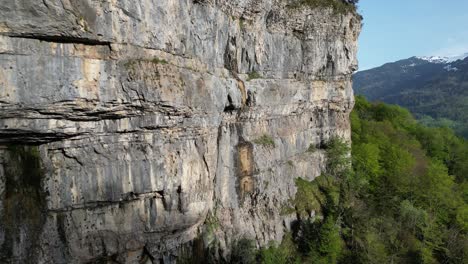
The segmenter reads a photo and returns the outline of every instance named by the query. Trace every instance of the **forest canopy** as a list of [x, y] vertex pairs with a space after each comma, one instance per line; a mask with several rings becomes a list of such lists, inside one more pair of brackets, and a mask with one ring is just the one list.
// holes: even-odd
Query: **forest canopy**
[[[429, 128], [418, 123], [407, 110], [398, 106], [368, 102], [362, 97], [356, 97], [356, 105], [351, 115], [352, 127], [352, 149], [341, 139], [332, 137], [325, 150], [328, 156], [327, 172], [310, 182], [302, 179], [297, 179], [298, 192], [292, 206], [299, 219], [280, 245], [271, 245], [256, 252], [254, 257], [244, 253], [256, 251], [238, 250], [233, 252], [244, 252], [242, 257], [233, 258], [239, 263], [377, 263], [468, 263], [468, 243], [467, 237], [468, 227], [468, 142], [458, 137], [449, 128]], [[311, 210], [316, 212], [315, 217], [310, 217]]]

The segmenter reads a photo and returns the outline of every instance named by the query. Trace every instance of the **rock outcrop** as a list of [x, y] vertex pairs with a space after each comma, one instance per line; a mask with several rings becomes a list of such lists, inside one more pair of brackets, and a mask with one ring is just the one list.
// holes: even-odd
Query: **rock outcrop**
[[[182, 246], [198, 238], [204, 246], [217, 245], [223, 257], [227, 257], [231, 243], [240, 238], [254, 239], [258, 245], [281, 239], [295, 216], [282, 213], [296, 190], [294, 181], [298, 177], [312, 179], [322, 172], [326, 157], [320, 147], [331, 135], [350, 136], [348, 115], [354, 104], [350, 78], [356, 67], [357, 38], [362, 23], [354, 12], [337, 13], [332, 8], [286, 7], [287, 0], [101, 0], [0, 0], [0, 263], [154, 263], [175, 261]], [[317, 148], [315, 152], [308, 151], [310, 145]]]

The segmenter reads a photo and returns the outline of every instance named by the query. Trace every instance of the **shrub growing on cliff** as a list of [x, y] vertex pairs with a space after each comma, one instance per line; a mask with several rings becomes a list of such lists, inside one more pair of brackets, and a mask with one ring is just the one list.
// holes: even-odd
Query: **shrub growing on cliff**
[[263, 78], [262, 77], [257, 71], [251, 71], [253, 72], [249, 72], [248, 75], [247, 81], [251, 81], [251, 80]]
[[152, 61], [151, 62], [155, 64], [164, 64], [162, 65], [168, 64], [168, 61], [164, 60], [165, 59], [154, 58], [150, 60]]
[[253, 141], [254, 143], [265, 147], [269, 147], [273, 148], [275, 147], [275, 143], [272, 137], [268, 135], [265, 134], [258, 138]]
[[321, 206], [324, 202], [325, 198], [320, 190], [318, 181], [321, 181], [322, 178], [317, 178], [317, 181], [310, 182], [301, 178], [296, 179], [295, 183], [296, 183], [297, 190], [295, 198], [293, 202], [295, 209], [300, 217], [306, 218], [311, 215], [315, 211], [320, 211]]

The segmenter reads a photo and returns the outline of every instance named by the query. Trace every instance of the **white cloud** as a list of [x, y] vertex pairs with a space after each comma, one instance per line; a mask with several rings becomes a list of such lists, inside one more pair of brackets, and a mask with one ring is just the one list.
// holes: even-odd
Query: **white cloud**
[[461, 43], [457, 44], [445, 47], [436, 51], [432, 54], [429, 55], [448, 57], [451, 57], [460, 55], [468, 52], [468, 43]]
[[449, 37], [446, 41], [445, 45], [441, 48], [428, 55], [438, 56], [449, 57], [457, 56], [468, 52], [468, 31], [467, 31], [455, 37]]

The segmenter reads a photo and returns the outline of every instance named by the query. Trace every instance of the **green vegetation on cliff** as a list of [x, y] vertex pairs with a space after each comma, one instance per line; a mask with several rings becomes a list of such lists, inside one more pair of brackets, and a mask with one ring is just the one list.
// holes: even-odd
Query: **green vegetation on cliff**
[[356, 10], [355, 4], [357, 4], [359, 0], [293, 0], [295, 1], [290, 1], [289, 7], [292, 8], [298, 8], [306, 6], [313, 8], [331, 8], [333, 9], [335, 13], [342, 13], [355, 12]]
[[[297, 180], [298, 193], [293, 203], [299, 219], [281, 245], [263, 248], [257, 256], [257, 261], [264, 263], [468, 263], [468, 182], [468, 141], [457, 137], [449, 128], [429, 128], [417, 123], [408, 111], [400, 107], [381, 103], [375, 104], [369, 103], [362, 97], [357, 97], [355, 108], [351, 115], [352, 127], [352, 156], [344, 142], [337, 138], [331, 139], [326, 149], [328, 156], [328, 172], [311, 182], [301, 179]], [[313, 211], [316, 215], [310, 218]]]
[[261, 145], [265, 147], [269, 147], [273, 148], [275, 147], [275, 143], [272, 137], [266, 134], [265, 134], [258, 138], [253, 141], [253, 142], [258, 145]]

